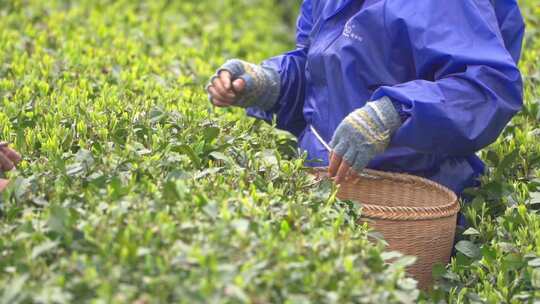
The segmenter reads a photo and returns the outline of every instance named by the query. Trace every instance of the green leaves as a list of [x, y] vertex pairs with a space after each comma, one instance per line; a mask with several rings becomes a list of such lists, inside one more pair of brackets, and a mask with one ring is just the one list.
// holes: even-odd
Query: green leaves
[[514, 149], [508, 154], [503, 157], [501, 161], [497, 163], [496, 167], [496, 171], [498, 175], [498, 177], [500, 177], [511, 168], [516, 162], [519, 156], [519, 149]]
[[529, 193], [530, 197], [530, 199], [528, 203], [530, 205], [539, 205], [540, 203], [540, 192], [531, 192], [533, 193]]
[[217, 127], [204, 127], [203, 132], [204, 140], [205, 142], [210, 143], [214, 141], [219, 135], [220, 133], [220, 129]]
[[463, 235], [479, 235], [480, 233], [479, 231], [474, 228], [471, 227], [469, 228], [463, 232]]
[[189, 145], [185, 144], [174, 147], [173, 150], [174, 152], [178, 152], [183, 154], [189, 157], [189, 158], [195, 166], [196, 168], [200, 168], [202, 163], [201, 159]]
[[532, 260], [531, 259], [528, 263], [528, 266], [536, 268], [539, 268], [540, 266], [540, 258], [536, 258]]
[[47, 223], [48, 228], [52, 231], [61, 234], [67, 233], [70, 218], [69, 211], [65, 208], [57, 205], [49, 206], [49, 215]]
[[[210, 74], [230, 56], [257, 62], [287, 50], [294, 40], [291, 29], [279, 23], [285, 10], [273, 0], [225, 1], [116, 1], [105, 4], [101, 1], [51, 1], [0, 4], [0, 102], [0, 129], [4, 139], [12, 141], [26, 157], [5, 196], [0, 223], [0, 297], [5, 303], [35, 302], [42, 303], [93, 302], [134, 303], [272, 303], [276, 302], [337, 303], [359, 302], [410, 303], [419, 298], [415, 283], [406, 279], [404, 269], [414, 258], [401, 256], [393, 263], [381, 259], [382, 247], [368, 241], [366, 227], [356, 225], [360, 211], [355, 203], [336, 201], [333, 183], [318, 184], [305, 168], [292, 135], [247, 117], [238, 109], [211, 109], [204, 88]], [[288, 14], [297, 15], [288, 8], [298, 8], [299, 3], [286, 4]]]
[[21, 298], [20, 299], [19, 295], [23, 289], [25, 283], [28, 279], [30, 277], [26, 274], [23, 274], [12, 279], [4, 289], [4, 291], [1, 298], [1, 302], [0, 303], [5, 304], [13, 303], [17, 301], [18, 299], [20, 302]]
[[476, 258], [480, 256], [480, 250], [477, 245], [472, 242], [466, 240], [462, 240], [457, 243], [455, 247], [457, 251], [461, 253], [470, 258]]
[[58, 246], [58, 242], [50, 241], [45, 241], [45, 242], [33, 248], [30, 258], [33, 259], [35, 259], [41, 255], [50, 251], [56, 247]]
[[532, 273], [531, 283], [534, 288], [539, 289], [540, 289], [540, 269], [536, 268], [535, 268]]

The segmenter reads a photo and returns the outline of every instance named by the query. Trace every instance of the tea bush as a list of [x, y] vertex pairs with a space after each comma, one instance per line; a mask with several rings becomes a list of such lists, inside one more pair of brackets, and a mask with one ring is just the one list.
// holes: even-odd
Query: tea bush
[[240, 57], [256, 62], [292, 47], [291, 29], [284, 20], [291, 19], [292, 2], [272, 0], [208, 1], [0, 0], [0, 135], [25, 155], [18, 171], [8, 174], [13, 181], [0, 208], [0, 303], [64, 303], [68, 302], [123, 303], [179, 302], [184, 303], [412, 303], [416, 301], [462, 303], [520, 303], [540, 298], [540, 220], [536, 211], [540, 202], [540, 147], [538, 143], [540, 110], [539, 9], [534, 0], [521, 1], [530, 27], [522, 68], [527, 80], [526, 109], [514, 119], [498, 142], [481, 153], [491, 167], [479, 189], [469, 191], [474, 200], [466, 215], [473, 226], [463, 234], [456, 257], [449, 266], [434, 269], [441, 280], [432, 294], [419, 294], [414, 281], [405, 277], [404, 268], [414, 260], [403, 255], [391, 264], [386, 262], [397, 255], [370, 241], [378, 236], [356, 222], [360, 211], [353, 205], [336, 200], [333, 185], [316, 183], [303, 168], [302, 159], [294, 147], [294, 141], [289, 135], [247, 117], [238, 109], [216, 110], [208, 104], [203, 88], [208, 76], [228, 57]]
[[284, 12], [269, 0], [217, 1], [2, 1], [0, 7], [0, 96], [1, 104], [0, 129], [3, 139], [11, 141], [25, 156], [18, 172], [11, 174], [13, 185], [5, 195], [0, 224], [0, 293], [2, 303], [125, 302], [147, 303], [166, 302], [194, 303], [353, 302], [411, 303], [418, 294], [414, 282], [404, 277], [403, 267], [412, 261], [407, 256], [390, 266], [384, 261], [393, 255], [381, 255], [381, 247], [368, 242], [368, 229], [354, 224], [358, 213], [352, 206], [334, 200], [332, 186], [318, 186], [302, 166], [289, 136], [247, 118], [238, 110], [215, 110], [209, 105], [203, 87], [210, 73], [228, 57], [238, 56], [256, 61], [285, 50], [289, 45], [289, 30], [283, 23]]

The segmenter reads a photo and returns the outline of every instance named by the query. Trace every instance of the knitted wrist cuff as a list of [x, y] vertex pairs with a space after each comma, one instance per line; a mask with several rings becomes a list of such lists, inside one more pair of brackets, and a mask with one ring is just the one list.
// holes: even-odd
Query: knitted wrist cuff
[[372, 117], [375, 117], [379, 120], [380, 124], [383, 128], [384, 132], [388, 132], [393, 133], [402, 125], [402, 121], [399, 113], [395, 106], [394, 102], [388, 97], [384, 97], [380, 99], [372, 102], [367, 103], [366, 108], [367, 111], [373, 110], [376, 113], [370, 113]]
[[217, 71], [217, 76], [221, 71], [226, 71], [230, 72], [234, 79], [243, 79], [246, 83], [244, 91], [240, 94], [240, 99], [235, 105], [244, 108], [252, 107], [256, 107], [262, 110], [270, 110], [277, 102], [279, 97], [281, 85], [281, 81], [279, 73], [272, 68], [253, 64], [240, 60], [234, 59], [227, 62]]
[[272, 68], [258, 66], [261, 70], [258, 72], [265, 76], [260, 79], [255, 78], [255, 84], [253, 85], [254, 89], [250, 92], [246, 91], [247, 94], [243, 97], [249, 105], [247, 107], [256, 107], [262, 110], [266, 111], [271, 109], [278, 102], [281, 87], [281, 83], [280, 74]]

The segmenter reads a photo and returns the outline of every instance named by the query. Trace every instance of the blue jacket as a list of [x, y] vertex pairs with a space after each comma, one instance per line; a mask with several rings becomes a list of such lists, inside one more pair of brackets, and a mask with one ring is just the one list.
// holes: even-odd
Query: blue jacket
[[373, 160], [368, 167], [385, 171], [404, 172], [428, 178], [447, 186], [459, 194], [466, 187], [472, 186], [476, 178], [483, 173], [484, 165], [474, 153], [496, 140], [507, 123], [522, 108], [523, 90], [521, 74], [517, 67], [520, 55], [524, 31], [524, 23], [516, 0], [363, 0], [304, 0], [298, 21], [296, 50], [268, 60], [262, 64], [277, 69], [281, 76], [281, 91], [279, 101], [273, 109], [265, 112], [254, 108], [248, 109], [248, 114], [269, 121], [276, 115], [277, 127], [289, 131], [298, 136], [300, 148], [308, 152], [308, 159], [321, 159], [325, 166], [328, 162], [328, 153], [309, 129], [310, 124], [329, 142], [337, 126], [347, 115], [367, 102], [386, 96], [401, 106], [400, 111], [406, 118], [403, 125], [395, 134], [387, 151]]

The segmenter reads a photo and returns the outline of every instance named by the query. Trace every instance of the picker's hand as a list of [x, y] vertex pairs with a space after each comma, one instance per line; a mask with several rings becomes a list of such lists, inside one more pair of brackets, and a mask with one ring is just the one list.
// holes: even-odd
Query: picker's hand
[[[14, 150], [8, 147], [7, 144], [0, 144], [0, 172], [10, 171], [20, 162], [21, 156]], [[0, 177], [0, 193], [9, 185], [9, 181]]]
[[226, 62], [211, 79], [207, 87], [210, 101], [215, 105], [221, 107], [232, 106], [236, 106], [245, 108], [250, 107], [257, 107], [263, 110], [268, 110], [273, 107], [279, 97], [280, 89], [280, 77], [278, 72], [268, 67], [252, 64], [238, 59], [234, 59]]
[[396, 110], [391, 100], [386, 98], [376, 101], [367, 103], [364, 107], [355, 111], [346, 117], [337, 128], [330, 144], [333, 150], [330, 156], [329, 175], [335, 177], [336, 183], [341, 183], [350, 173], [360, 173], [376, 155], [383, 152], [387, 147], [390, 141], [391, 136], [402, 124], [400, 116]]
[[208, 91], [210, 101], [217, 107], [227, 107], [235, 105], [238, 101], [245, 88], [245, 82], [243, 79], [239, 79], [233, 80], [233, 76], [230, 72], [226, 70], [222, 70], [218, 75], [212, 77], [211, 81], [207, 88], [207, 93]]

